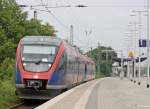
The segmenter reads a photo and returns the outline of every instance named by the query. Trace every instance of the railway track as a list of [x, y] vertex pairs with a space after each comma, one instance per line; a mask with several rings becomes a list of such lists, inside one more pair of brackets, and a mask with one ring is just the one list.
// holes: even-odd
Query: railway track
[[42, 101], [32, 100], [34, 101], [23, 102], [10, 107], [7, 109], [33, 109], [38, 106], [44, 103], [46, 101]]

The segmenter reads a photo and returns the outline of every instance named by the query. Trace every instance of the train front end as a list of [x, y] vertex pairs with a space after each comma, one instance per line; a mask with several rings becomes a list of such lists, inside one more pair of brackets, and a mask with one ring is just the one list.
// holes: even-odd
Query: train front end
[[59, 94], [63, 88], [65, 88], [64, 84], [63, 86], [57, 79], [57, 83], [53, 84], [51, 83], [53, 82], [52, 80], [55, 72], [59, 63], [59, 61], [61, 58], [61, 56], [64, 52], [64, 45], [62, 40], [58, 38], [51, 37], [45, 36], [29, 36], [24, 38], [23, 38], [18, 45], [17, 51], [16, 68], [16, 91], [19, 97], [25, 99], [49, 99]]

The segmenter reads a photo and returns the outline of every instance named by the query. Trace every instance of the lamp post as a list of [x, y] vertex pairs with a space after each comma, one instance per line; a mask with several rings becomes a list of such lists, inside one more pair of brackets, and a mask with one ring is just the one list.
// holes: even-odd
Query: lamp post
[[[148, 12], [146, 10], [142, 11], [133, 10], [132, 13], [137, 13], [139, 18], [138, 19], [139, 24], [138, 28], [139, 34], [139, 40], [141, 40], [141, 25], [142, 27], [141, 23], [142, 13]], [[139, 52], [138, 65], [138, 85], [142, 84], [140, 83], [141, 71], [141, 49], [139, 45]], [[134, 15], [134, 14], [130, 16], [138, 16], [136, 14]]]
[[149, 45], [150, 47], [149, 42], [149, 0], [147, 0], [147, 88], [149, 88], [149, 65], [150, 67], [149, 63], [150, 59], [149, 54]]
[[134, 62], [133, 66], [134, 70], [133, 71], [133, 80], [135, 84], [136, 82], [136, 36], [137, 32], [136, 25], [137, 27], [137, 22], [131, 22], [130, 21], [129, 26], [133, 26], [134, 28], [134, 29], [130, 31], [133, 33], [134, 45], [134, 55], [133, 64]]
[[89, 39], [90, 35], [92, 34], [92, 30], [88, 31], [87, 29], [85, 32], [87, 40], [88, 40], [87, 43], [87, 47], [89, 52], [91, 47], [89, 46], [91, 45]]
[[[130, 33], [125, 33], [126, 36], [125, 39], [127, 42], [127, 57], [129, 58], [129, 53], [131, 49], [130, 46], [131, 48], [131, 40], [130, 39], [131, 35], [128, 34]], [[128, 58], [127, 63], [127, 77], [129, 81], [130, 78], [130, 61]]]

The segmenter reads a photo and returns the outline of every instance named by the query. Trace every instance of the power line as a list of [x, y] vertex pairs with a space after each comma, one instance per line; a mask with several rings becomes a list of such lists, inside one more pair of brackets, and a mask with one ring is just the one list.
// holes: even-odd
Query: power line
[[[25, 5], [19, 4], [20, 7], [43, 7], [43, 5]], [[47, 6], [49, 5], [44, 5]]]
[[62, 26], [66, 29], [68, 29], [68, 27], [63, 24], [53, 13], [51, 13], [49, 12], [51, 11], [40, 9], [34, 8], [32, 7], [31, 9], [38, 11], [46, 12], [51, 14], [51, 16]]
[[126, 7], [144, 7], [144, 5], [87, 5], [87, 7], [123, 7], [121, 8]]
[[69, 7], [73, 7], [70, 5], [60, 5], [58, 6], [44, 6], [47, 8], [60, 8]]
[[31, 7], [33, 8], [30, 9], [34, 10], [46, 12], [49, 12], [47, 10], [39, 9]]
[[[25, 7], [39, 7], [52, 8], [58, 8], [71, 7], [82, 7], [80, 8], [85, 7], [123, 7], [121, 8], [126, 7], [144, 7], [144, 5], [65, 5], [51, 6], [43, 4], [41, 5], [20, 5], [18, 6]], [[43, 3], [43, 2], [42, 1], [42, 3]]]
[[62, 26], [66, 29], [68, 30], [68, 27], [61, 22], [52, 12], [52, 11], [49, 10], [44, 4], [43, 0], [40, 0], [42, 4], [50, 15]]

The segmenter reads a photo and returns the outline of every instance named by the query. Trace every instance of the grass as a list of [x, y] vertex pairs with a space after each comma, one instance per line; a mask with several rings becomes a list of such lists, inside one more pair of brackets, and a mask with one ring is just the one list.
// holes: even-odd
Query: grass
[[5, 109], [15, 104], [20, 102], [19, 98], [15, 95], [15, 86], [13, 81], [11, 80], [4, 80], [6, 81], [1, 81], [0, 84], [0, 109]]

